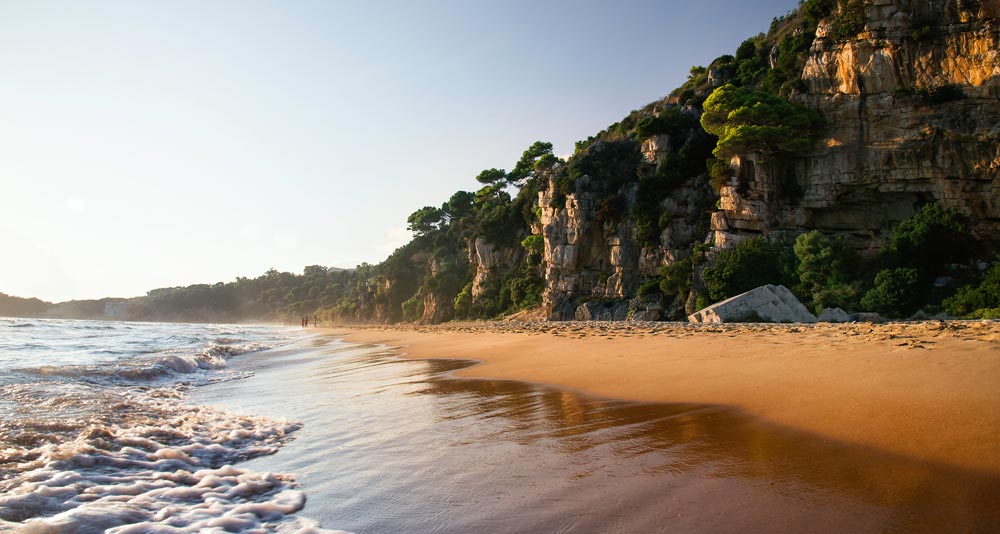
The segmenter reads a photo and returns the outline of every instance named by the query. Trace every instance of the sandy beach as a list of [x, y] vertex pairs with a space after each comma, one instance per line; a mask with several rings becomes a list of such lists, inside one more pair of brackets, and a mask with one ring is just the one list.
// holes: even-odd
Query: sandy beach
[[1000, 322], [945, 322], [830, 325], [700, 325], [656, 323], [534, 323], [504, 322], [458, 323], [430, 326], [349, 326], [326, 329], [327, 334], [353, 342], [376, 343], [398, 348], [406, 358], [473, 359], [484, 363], [457, 371], [456, 375], [468, 378], [506, 379], [547, 384], [605, 397], [647, 402], [714, 404], [736, 407], [762, 420], [831, 440], [867, 447], [915, 459], [997, 474], [1000, 469]]

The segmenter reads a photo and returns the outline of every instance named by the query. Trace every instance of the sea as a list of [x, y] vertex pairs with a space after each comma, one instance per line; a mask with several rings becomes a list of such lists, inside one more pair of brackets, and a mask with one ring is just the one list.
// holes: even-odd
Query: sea
[[301, 427], [301, 423], [249, 414], [237, 414], [209, 406], [194, 406], [184, 401], [191, 390], [218, 382], [246, 380], [250, 373], [229, 368], [234, 357], [290, 344], [297, 335], [290, 329], [264, 326], [175, 324], [0, 318], [0, 531], [60, 533], [253, 532], [320, 532], [316, 522], [295, 515], [306, 501], [292, 474], [255, 471], [238, 467], [248, 459], [277, 452]]
[[0, 531], [35, 533], [319, 533], [342, 532], [373, 533], [1000, 532], [1000, 477], [869, 450], [770, 425], [727, 406], [646, 404], [599, 398], [547, 386], [509, 381], [457, 378], [452, 374], [476, 361], [403, 359], [393, 347], [352, 343], [334, 333], [278, 326], [177, 324], [0, 318]]

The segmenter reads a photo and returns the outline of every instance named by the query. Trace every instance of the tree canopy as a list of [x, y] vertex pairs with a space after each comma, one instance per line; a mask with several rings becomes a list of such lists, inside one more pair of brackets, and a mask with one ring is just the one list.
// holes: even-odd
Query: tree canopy
[[727, 160], [740, 153], [756, 152], [771, 155], [786, 155], [804, 152], [815, 143], [825, 122], [821, 114], [815, 110], [794, 104], [782, 98], [763, 92], [727, 84], [715, 90], [705, 102], [701, 123], [705, 130], [719, 138], [714, 153], [719, 159]]

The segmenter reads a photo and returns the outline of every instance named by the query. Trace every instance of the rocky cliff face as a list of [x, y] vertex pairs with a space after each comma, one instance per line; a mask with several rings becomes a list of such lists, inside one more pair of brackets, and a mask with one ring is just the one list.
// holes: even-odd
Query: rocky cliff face
[[711, 217], [716, 247], [724, 247], [753, 235], [785, 231], [795, 233], [811, 229], [847, 236], [857, 248], [874, 251], [883, 244], [893, 225], [911, 216], [922, 203], [935, 202], [958, 209], [971, 217], [977, 238], [994, 241], [1000, 230], [1000, 3], [995, 0], [876, 0], [867, 5], [867, 23], [862, 34], [839, 42], [829, 37], [829, 25], [821, 24], [802, 75], [807, 90], [794, 99], [821, 111], [830, 123], [824, 139], [807, 155], [781, 165], [751, 153], [733, 159], [736, 175], [721, 192], [720, 209]]
[[[815, 229], [845, 237], [856, 249], [874, 254], [884, 244], [893, 227], [931, 201], [969, 214], [978, 239], [995, 242], [1000, 234], [1000, 0], [869, 0], [866, 4], [865, 30], [849, 38], [834, 39], [829, 21], [820, 24], [801, 75], [801, 90], [791, 99], [821, 112], [829, 123], [823, 137], [809, 153], [780, 162], [761, 154], [740, 154], [732, 159], [733, 176], [716, 196], [704, 174], [681, 179], [657, 205], [663, 214], [654, 243], [638, 243], [634, 207], [643, 200], [634, 175], [599, 179], [586, 175], [575, 178], [572, 192], [561, 191], [554, 176], [539, 194], [540, 225], [532, 230], [544, 237], [544, 311], [551, 320], [671, 319], [684, 317], [685, 297], [671, 302], [647, 302], [638, 298], [640, 284], [657, 276], [661, 267], [686, 259], [694, 245], [708, 241], [718, 250], [757, 235], [795, 235]], [[502, 250], [479, 238], [469, 244], [469, 262], [477, 267], [471, 293], [477, 297], [488, 283], [517, 262], [516, 252]], [[669, 134], [647, 136], [639, 147], [639, 176], [655, 176], [678, 151]], [[604, 204], [612, 193], [623, 203], [616, 216], [608, 217]], [[726, 83], [723, 71], [708, 70], [708, 85], [713, 88]], [[683, 99], [673, 95], [662, 104], [677, 107]], [[604, 182], [626, 183], [617, 191], [608, 191]], [[687, 312], [693, 312], [694, 299], [686, 295]], [[683, 113], [698, 113], [697, 108], [683, 107]], [[692, 285], [702, 284], [696, 269]], [[589, 146], [600, 152], [602, 140]]]
[[[577, 181], [575, 192], [562, 198], [553, 182], [538, 195], [541, 212], [541, 233], [544, 238], [544, 259], [546, 287], [543, 298], [546, 314], [553, 320], [577, 319], [582, 320], [658, 320], [670, 315], [669, 303], [647, 302], [636, 299], [641, 281], [656, 276], [660, 267], [684, 258], [694, 243], [704, 239], [706, 229], [699, 223], [715, 198], [704, 180], [691, 179], [677, 186], [659, 205], [669, 216], [654, 246], [640, 247], [636, 241], [636, 223], [630, 216], [637, 200], [637, 189], [633, 183], [618, 193], [623, 202], [621, 220], [602, 220], [597, 211], [605, 195], [589, 191], [589, 181], [586, 177]], [[642, 144], [642, 165], [653, 173], [671, 153], [667, 136], [654, 136]]]
[[475, 268], [475, 274], [473, 279], [471, 292], [473, 300], [478, 299], [485, 291], [490, 280], [509, 270], [520, 260], [521, 250], [505, 247], [501, 247], [480, 236], [469, 241], [468, 260]]
[[[590, 192], [578, 192], [567, 196], [563, 205], [555, 204], [556, 193], [550, 183], [550, 189], [539, 194], [539, 203], [542, 208], [542, 234], [544, 238], [544, 253], [546, 288], [542, 298], [549, 316], [557, 320], [574, 318], [577, 301], [584, 297], [609, 298], [628, 298], [636, 295], [638, 287], [638, 256], [632, 229], [627, 225], [607, 224], [596, 221], [598, 195]], [[626, 206], [634, 202], [634, 191], [630, 193]]]

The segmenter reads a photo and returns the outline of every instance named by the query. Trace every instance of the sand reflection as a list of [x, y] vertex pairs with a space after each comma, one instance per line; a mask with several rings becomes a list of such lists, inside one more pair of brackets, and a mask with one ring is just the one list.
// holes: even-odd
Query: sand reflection
[[725, 406], [653, 405], [604, 399], [518, 382], [450, 378], [449, 373], [470, 363], [443, 360], [405, 361], [385, 349], [337, 344], [275, 358], [257, 368], [253, 399], [240, 401], [245, 408], [272, 406], [276, 395], [307, 424], [299, 439], [273, 458], [254, 461], [303, 474], [310, 501], [308, 515], [321, 518], [326, 526], [364, 532], [834, 532], [995, 531], [1000, 529], [1000, 480], [995, 476], [926, 463], [846, 445], [768, 425]]

